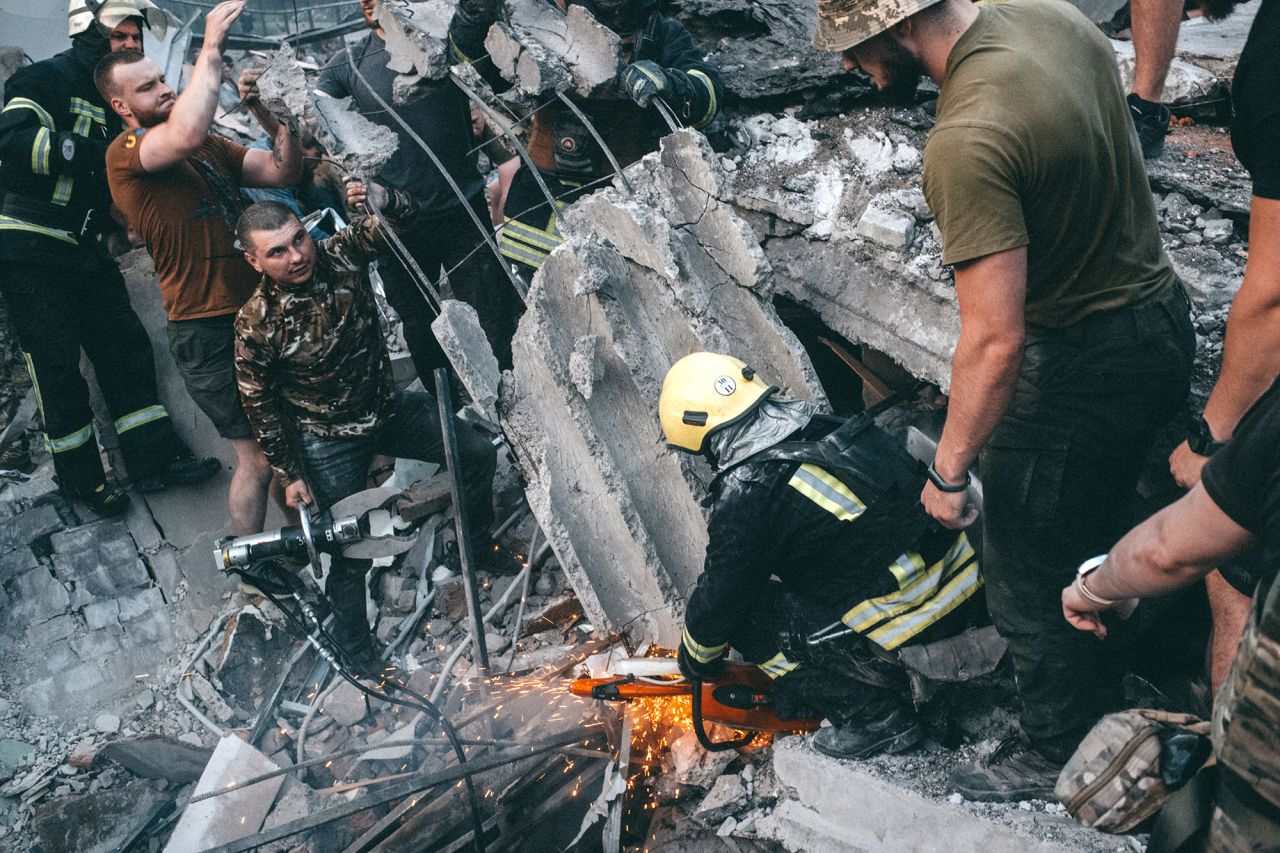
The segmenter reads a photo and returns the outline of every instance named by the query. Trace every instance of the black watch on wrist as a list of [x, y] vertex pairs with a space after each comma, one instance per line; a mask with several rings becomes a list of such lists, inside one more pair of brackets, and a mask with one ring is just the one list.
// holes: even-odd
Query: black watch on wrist
[[933, 462], [928, 466], [927, 475], [930, 482], [940, 491], [946, 493], [957, 493], [964, 492], [970, 484], [971, 480], [970, 473], [966, 470], [964, 480], [958, 483], [949, 482], [938, 473]]
[[1228, 442], [1215, 440], [1210, 427], [1202, 414], [1192, 418], [1188, 431], [1187, 442], [1189, 448], [1198, 455], [1208, 457], [1225, 447]]

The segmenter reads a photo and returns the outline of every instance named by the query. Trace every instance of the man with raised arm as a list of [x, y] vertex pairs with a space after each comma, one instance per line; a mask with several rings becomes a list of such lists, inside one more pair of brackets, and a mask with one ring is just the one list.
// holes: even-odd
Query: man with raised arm
[[293, 126], [282, 122], [272, 151], [246, 149], [211, 131], [223, 69], [222, 52], [230, 27], [244, 9], [244, 0], [230, 0], [213, 7], [206, 16], [204, 42], [185, 92], [177, 96], [159, 68], [136, 51], [121, 51], [98, 62], [94, 81], [128, 128], [107, 149], [107, 170], [113, 198], [144, 241], [154, 261], [167, 316], [170, 348], [189, 393], [238, 455], [228, 494], [232, 526], [237, 536], [262, 530], [271, 471], [243, 412], [235, 382], [233, 352], [235, 314], [254, 290], [258, 278], [234, 245], [234, 225], [241, 211], [240, 187], [288, 187], [301, 178], [301, 153]]

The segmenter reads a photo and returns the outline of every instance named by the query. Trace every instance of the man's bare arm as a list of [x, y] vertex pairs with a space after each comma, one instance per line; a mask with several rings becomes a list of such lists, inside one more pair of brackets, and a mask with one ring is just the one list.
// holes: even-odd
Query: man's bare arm
[[272, 150], [248, 149], [242, 166], [241, 185], [245, 187], [292, 187], [301, 182], [303, 172], [302, 155], [296, 124], [290, 121], [278, 122]]
[[[960, 482], [997, 425], [1012, 396], [1021, 361], [1025, 330], [1024, 312], [1026, 287], [1027, 254], [1025, 247], [989, 255], [956, 268], [955, 279], [961, 318], [961, 333], [953, 359], [951, 393], [946, 422], [937, 450], [935, 469], [949, 482]], [[921, 497], [928, 512], [944, 524], [955, 527], [965, 526], [965, 494], [944, 494], [928, 483]]]
[[[1280, 200], [1256, 197], [1252, 200], [1249, 239], [1249, 256], [1242, 284], [1231, 307], [1227, 325], [1220, 374], [1204, 410], [1204, 416], [1216, 440], [1225, 441], [1231, 437], [1240, 418], [1280, 374]], [[1193, 453], [1184, 441], [1172, 454], [1170, 462], [1175, 479], [1185, 488], [1197, 482], [1206, 458]]]
[[[1204, 577], [1225, 559], [1245, 549], [1254, 541], [1254, 536], [1234, 521], [1215, 503], [1201, 484], [1197, 484], [1189, 493], [1132, 530], [1111, 550], [1102, 564], [1087, 576], [1088, 591], [1094, 597], [1115, 602], [1117, 607], [1130, 600], [1158, 596], [1183, 588]], [[1107, 633], [1106, 625], [1097, 614], [1108, 609], [1082, 594], [1076, 582], [1064, 589], [1062, 594], [1064, 617], [1074, 626], [1104, 639]]]
[[178, 96], [167, 120], [149, 130], [142, 138], [139, 153], [141, 165], [148, 172], [164, 171], [194, 153], [208, 136], [219, 101], [218, 97], [222, 79], [222, 52], [230, 27], [243, 11], [245, 0], [227, 0], [210, 9], [205, 21], [205, 41], [195, 64], [192, 77], [183, 93]]

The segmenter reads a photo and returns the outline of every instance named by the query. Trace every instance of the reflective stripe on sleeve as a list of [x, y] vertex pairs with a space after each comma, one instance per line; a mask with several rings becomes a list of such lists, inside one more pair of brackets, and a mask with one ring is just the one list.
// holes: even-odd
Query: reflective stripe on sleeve
[[775, 679], [791, 672], [797, 668], [798, 664], [794, 662], [790, 662], [780, 651], [768, 660], [758, 665], [761, 670], [772, 679]]
[[693, 126], [699, 129], [709, 124], [718, 112], [718, 107], [715, 87], [709, 76], [704, 71], [694, 69], [688, 72], [690, 77], [698, 79], [706, 86], [709, 96], [709, 105], [705, 114]]
[[843, 482], [820, 467], [810, 464], [803, 464], [794, 474], [788, 484], [817, 504], [843, 521], [854, 521], [866, 510], [865, 505]]
[[700, 663], [709, 663], [721, 657], [727, 648], [727, 643], [710, 646], [700, 644], [692, 637], [686, 627], [683, 632], [682, 642], [689, 654]]

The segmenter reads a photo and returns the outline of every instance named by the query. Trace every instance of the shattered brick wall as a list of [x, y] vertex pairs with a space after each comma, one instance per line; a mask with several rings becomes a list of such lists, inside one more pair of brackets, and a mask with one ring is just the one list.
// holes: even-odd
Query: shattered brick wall
[[707, 536], [699, 501], [707, 471], [701, 462], [665, 449], [655, 411], [663, 376], [673, 361], [700, 348], [733, 353], [754, 366], [786, 396], [822, 399], [810, 361], [769, 304], [775, 278], [752, 233], [729, 205], [724, 173], [701, 136], [686, 130], [665, 139], [661, 149], [627, 171], [636, 192], [613, 188], [594, 194], [564, 212], [561, 227], [567, 239], [537, 274], [514, 342], [515, 370], [504, 382], [498, 407], [507, 436], [527, 477], [529, 504], [596, 627], [623, 630], [633, 639], [677, 642], [683, 601], [701, 569]]

